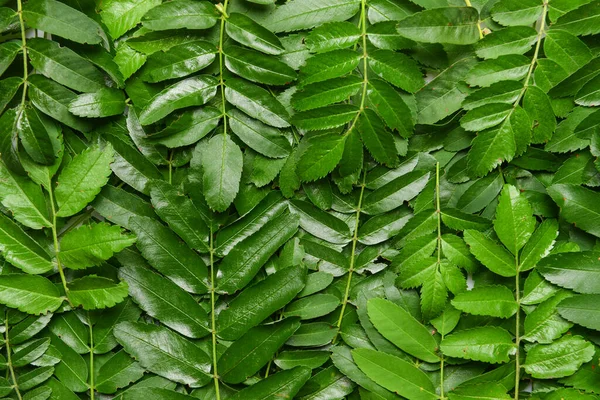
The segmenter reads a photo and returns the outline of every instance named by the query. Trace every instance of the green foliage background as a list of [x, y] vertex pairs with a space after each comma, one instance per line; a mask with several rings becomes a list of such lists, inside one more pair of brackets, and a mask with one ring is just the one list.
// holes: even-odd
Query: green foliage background
[[22, 400], [121, 399], [127, 400], [382, 399], [597, 399], [600, 394], [600, 245], [600, 163], [600, 0], [227, 0], [218, 4], [200, 0], [0, 0], [0, 302], [3, 306], [0, 397]]

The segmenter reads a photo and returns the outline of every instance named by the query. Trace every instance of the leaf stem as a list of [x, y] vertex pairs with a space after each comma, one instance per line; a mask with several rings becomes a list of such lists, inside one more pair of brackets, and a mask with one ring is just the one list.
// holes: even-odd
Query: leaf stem
[[66, 278], [64, 272], [60, 259], [60, 247], [58, 239], [57, 226], [57, 218], [55, 205], [54, 200], [54, 196], [52, 187], [49, 187], [48, 189], [50, 204], [51, 202], [52, 222], [52, 230], [53, 240], [55, 255], [57, 266], [65, 293], [66, 298], [70, 306], [73, 307], [72, 303], [69, 296], [69, 290], [67, 284]]
[[368, 64], [367, 41], [366, 7], [366, 0], [361, 0], [361, 11], [359, 23], [359, 27], [361, 28], [362, 48], [363, 54], [362, 56], [363, 60], [363, 78], [361, 100], [359, 109], [357, 113], [350, 126], [344, 135], [347, 136], [354, 128], [361, 114], [365, 108], [366, 96], [368, 84]]
[[211, 306], [211, 325], [212, 347], [213, 372], [216, 400], [220, 400], [219, 379], [217, 365], [217, 333], [216, 326], [215, 305], [214, 264], [214, 246], [213, 229], [211, 224], [210, 231], [210, 284]]
[[[440, 164], [438, 161], [436, 164], [436, 205], [437, 227], [437, 266], [436, 268], [440, 269], [441, 259], [441, 217], [440, 194]], [[440, 364], [440, 399], [444, 400], [444, 373], [445, 361], [442, 353]], [[442, 333], [442, 341], [444, 336]]]
[[548, 3], [544, 0], [542, 14], [540, 20], [540, 26], [537, 35], [537, 41], [532, 60], [528, 69], [528, 72], [524, 81], [524, 85], [517, 99], [514, 104], [515, 108], [517, 106], [525, 93], [527, 88], [529, 84], [530, 79], [538, 59], [541, 46], [542, 37], [545, 31], [545, 23], [547, 12], [548, 7]]
[[25, 25], [22, 12], [23, 13], [22, 0], [17, 0], [17, 11], [19, 18], [21, 33], [22, 46], [23, 56], [23, 91], [20, 108], [22, 110], [25, 104], [28, 84], [28, 58], [27, 53], [26, 30]]
[[366, 168], [363, 172], [363, 178], [361, 184], [361, 189], [357, 209], [356, 208], [355, 224], [352, 241], [352, 248], [350, 258], [350, 263], [345, 290], [340, 313], [336, 326], [336, 333], [331, 343], [335, 344], [341, 329], [342, 324], [345, 311], [348, 301], [351, 285], [354, 269], [355, 258], [357, 242], [358, 242], [358, 235], [359, 221], [364, 193], [366, 177]]
[[[478, 30], [479, 34], [479, 38], [482, 39], [483, 39], [484, 36], [483, 31], [480, 24], [481, 24], [481, 20], [478, 20], [477, 25]], [[469, 0], [465, 0], [465, 4], [469, 7], [472, 7], [471, 1]]]
[[221, 93], [221, 109], [223, 120], [223, 134], [226, 134], [227, 130], [226, 100], [225, 99], [225, 86], [223, 76], [224, 66], [224, 62], [223, 58], [224, 56], [223, 49], [225, 29], [225, 22], [228, 17], [227, 13], [227, 9], [229, 0], [225, 0], [222, 6], [220, 3], [216, 6], [221, 15], [218, 51], [219, 57], [219, 82]]
[[514, 399], [519, 400], [520, 369], [520, 339], [521, 341], [520, 332], [520, 272], [519, 257], [518, 252], [515, 256], [515, 266], [516, 270], [515, 283], [515, 298], [517, 305], [516, 319], [515, 326], [515, 342], [516, 346], [515, 363], [515, 388]]
[[22, 396], [19, 389], [17, 381], [16, 376], [12, 362], [12, 358], [11, 351], [9, 336], [9, 327], [8, 310], [5, 313], [5, 344], [7, 352], [7, 365], [10, 372], [11, 378], [13, 382], [13, 386], [15, 390], [18, 400], [22, 400]]
[[89, 361], [90, 377], [89, 375], [90, 383], [90, 400], [95, 400], [95, 387], [94, 374], [95, 376], [94, 367], [94, 351], [93, 330], [92, 323], [89, 310], [87, 314], [87, 319], [89, 330], [89, 343], [90, 355]]

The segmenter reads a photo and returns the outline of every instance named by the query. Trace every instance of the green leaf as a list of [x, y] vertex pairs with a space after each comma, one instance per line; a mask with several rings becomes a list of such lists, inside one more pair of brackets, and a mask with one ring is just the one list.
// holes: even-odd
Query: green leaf
[[600, 105], [600, 77], [596, 77], [589, 81], [577, 92], [575, 102], [580, 105], [585, 106], [591, 107]]
[[44, 354], [50, 345], [50, 338], [33, 339], [27, 343], [17, 351], [16, 350], [12, 358], [12, 363], [14, 367], [22, 367], [27, 365], [34, 361]]
[[269, 92], [261, 87], [255, 85], [241, 79], [229, 78], [226, 84], [225, 97], [228, 101], [239, 109], [247, 114], [255, 117], [266, 124], [279, 128], [288, 127], [289, 124], [287, 120], [289, 117], [288, 113], [282, 104]]
[[300, 226], [307, 232], [319, 238], [335, 244], [347, 244], [351, 239], [351, 234], [347, 223], [333, 215], [319, 209], [306, 201], [298, 200], [292, 200], [290, 205], [293, 212], [299, 215], [300, 219]]
[[320, 25], [325, 22], [345, 21], [354, 15], [359, 10], [360, 0], [332, 0], [328, 3], [324, 3], [314, 0], [293, 0], [279, 6], [265, 18], [263, 23], [267, 29], [276, 33], [303, 30]]
[[128, 285], [124, 282], [120, 282], [116, 284], [110, 279], [93, 275], [89, 275], [82, 278], [76, 279], [69, 283], [69, 297], [74, 306], [81, 306], [86, 310], [91, 310], [105, 308], [109, 308], [123, 301], [128, 292]]
[[531, 141], [531, 130], [532, 126], [531, 121], [527, 113], [521, 107], [516, 106], [504, 121], [498, 126], [479, 133], [473, 141], [472, 147], [468, 154], [468, 168], [471, 174], [478, 176], [483, 176], [496, 167], [505, 161], [510, 161], [516, 156], [524, 152]]
[[234, 108], [228, 112], [230, 128], [241, 140], [251, 148], [266, 157], [281, 158], [288, 156], [291, 151], [291, 146], [287, 138], [283, 135], [281, 131], [252, 118]]
[[241, 77], [254, 82], [270, 85], [284, 85], [288, 84], [296, 79], [296, 72], [287, 65], [271, 56], [252, 50], [232, 45], [230, 45], [224, 48], [225, 64], [228, 70]]
[[246, 286], [252, 279], [258, 271], [277, 250], [288, 240], [295, 234], [298, 228], [298, 217], [290, 213], [285, 213], [273, 219], [260, 228], [256, 233], [237, 244], [225, 257], [221, 262], [217, 274], [217, 290], [227, 293], [232, 293]]
[[204, 137], [216, 128], [220, 121], [222, 116], [221, 112], [213, 107], [208, 106], [200, 108], [196, 108], [178, 115], [176, 119], [165, 128], [151, 137], [152, 141], [170, 148], [186, 146], [193, 144]]
[[343, 76], [353, 71], [358, 65], [360, 61], [360, 54], [355, 51], [347, 49], [343, 49], [326, 53], [318, 54], [311, 57], [307, 60], [305, 65], [300, 68], [300, 82], [303, 86], [313, 83], [320, 82]]
[[554, 61], [570, 74], [576, 71], [587, 64], [592, 58], [592, 54], [586, 44], [575, 36], [567, 32], [559, 30], [550, 30], [544, 39], [544, 52], [546, 57]]
[[5, 260], [11, 264], [29, 274], [39, 274], [47, 272], [53, 269], [54, 265], [47, 251], [35, 240], [25, 232], [14, 222], [3, 214], [0, 214], [0, 250]]
[[171, 79], [184, 77], [200, 70], [211, 64], [215, 58], [215, 47], [208, 42], [204, 41], [196, 41], [175, 46], [163, 52], [158, 52], [150, 55], [140, 72], [140, 78], [147, 82], [159, 82]]
[[565, 320], [557, 313], [557, 305], [564, 299], [569, 298], [573, 295], [566, 291], [560, 291], [550, 298], [540, 304], [531, 312], [527, 315], [524, 322], [525, 334], [522, 338], [531, 342], [550, 343], [557, 339], [572, 327], [572, 323]]
[[222, 355], [219, 359], [217, 367], [218, 371], [224, 382], [234, 384], [243, 382], [261, 369], [275, 354], [278, 350], [299, 327], [301, 322], [294, 318], [287, 318], [283, 320], [272, 324], [258, 326], [253, 328], [232, 344]]
[[114, 328], [114, 335], [126, 351], [137, 359], [142, 366], [150, 371], [173, 381], [194, 387], [200, 387], [205, 385], [213, 378], [209, 375], [211, 362], [207, 354], [193, 343], [185, 339], [166, 328], [138, 322], [121, 322]]
[[102, 223], [95, 223], [97, 224], [84, 225], [74, 230], [68, 232], [61, 238], [60, 245], [60, 257], [62, 262], [71, 269], [82, 269], [97, 265], [110, 258], [116, 253], [132, 245], [136, 239], [134, 235], [129, 234], [125, 234], [119, 226]]
[[143, 16], [142, 21], [143, 26], [151, 30], [192, 29], [208, 29], [215, 25], [217, 21], [218, 14], [213, 5], [206, 1], [180, 0], [163, 3], [151, 9]]
[[152, 206], [161, 219], [169, 224], [169, 227], [177, 234], [191, 247], [200, 252], [208, 252], [209, 230], [203, 219], [203, 215], [189, 198], [181, 193], [173, 186], [163, 181], [154, 181], [152, 185], [151, 194]]
[[314, 350], [303, 350], [297, 351], [285, 350], [277, 355], [274, 360], [274, 362], [280, 369], [287, 370], [300, 366], [308, 367], [312, 369], [317, 368], [329, 360], [329, 353], [324, 351]]
[[95, 382], [96, 390], [101, 393], [109, 394], [114, 393], [120, 388], [126, 387], [131, 383], [141, 379], [144, 374], [145, 370], [124, 351], [120, 350], [109, 358], [99, 369]]
[[397, 26], [398, 32], [403, 36], [418, 42], [433, 43], [441, 43], [463, 45], [476, 43], [479, 39], [479, 35], [477, 25], [479, 18], [479, 14], [475, 8], [469, 7], [441, 7], [416, 13], [405, 18], [400, 21]]
[[398, 156], [396, 152], [394, 139], [391, 133], [386, 130], [383, 122], [374, 111], [367, 109], [360, 113], [357, 122], [357, 128], [361, 136], [362, 141], [374, 159], [380, 163], [390, 166], [395, 166], [398, 162]]
[[448, 396], [450, 400], [474, 400], [483, 398], [492, 400], [497, 400], [512, 399], [506, 392], [508, 389], [501, 384], [489, 382], [491, 383], [468, 385], [470, 384], [461, 385], [449, 392]]
[[20, 311], [30, 314], [45, 314], [56, 310], [63, 304], [63, 299], [60, 295], [58, 288], [46, 278], [40, 276], [25, 274], [0, 275], [0, 302], [12, 308], [16, 308]]
[[410, 172], [395, 179], [376, 190], [368, 194], [364, 199], [363, 210], [367, 215], [372, 215], [390, 211], [402, 205], [403, 201], [408, 201], [417, 196], [423, 190], [429, 179], [429, 172], [419, 170]]
[[322, 293], [324, 294], [316, 294], [296, 300], [287, 306], [283, 315], [290, 317], [299, 317], [303, 320], [316, 318], [324, 316], [334, 311], [340, 303], [339, 299], [334, 295]]
[[291, 103], [296, 110], [304, 111], [326, 106], [346, 100], [351, 96], [355, 95], [359, 91], [362, 86], [362, 81], [358, 76], [350, 75], [340, 78], [336, 78], [322, 82], [310, 84], [303, 87], [302, 90], [295, 92], [292, 96]]
[[58, 206], [57, 216], [63, 217], [70, 216], [82, 210], [87, 204], [93, 200], [107, 182], [111, 172], [110, 168], [110, 164], [113, 160], [113, 151], [112, 146], [107, 145], [102, 149], [98, 146], [92, 146], [76, 156], [72, 160], [62, 171], [57, 180], [57, 186], [55, 190], [55, 195]]
[[418, 115], [417, 122], [423, 124], [433, 124], [453, 113], [459, 110], [463, 101], [469, 92], [469, 88], [466, 84], [462, 83], [473, 67], [477, 63], [475, 57], [468, 57], [458, 61], [438, 74], [435, 78], [425, 85], [415, 96], [418, 108]]
[[526, 77], [530, 64], [530, 60], [526, 56], [515, 54], [499, 56], [498, 58], [484, 61], [477, 64], [469, 73], [465, 80], [469, 85], [478, 86], [489, 86], [495, 83], [506, 80], [520, 80]]
[[288, 267], [273, 274], [256, 284], [244, 290], [230, 303], [228, 308], [220, 313], [218, 317], [218, 336], [226, 340], [237, 340], [252, 328], [258, 325], [270, 315], [290, 302], [302, 289], [306, 280], [306, 272], [303, 268], [293, 267]]
[[512, 291], [505, 286], [495, 285], [478, 287], [471, 290], [458, 294], [451, 302], [456, 309], [475, 315], [485, 315], [503, 318], [508, 318], [515, 314], [519, 307], [513, 296]]
[[600, 293], [600, 281], [597, 280], [597, 276], [600, 272], [600, 253], [592, 251], [585, 251], [583, 252], [578, 252], [558, 253], [548, 256], [538, 263], [537, 270], [547, 280], [559, 286], [581, 293], [597, 294]]
[[404, 98], [392, 87], [384, 81], [377, 79], [369, 79], [366, 92], [368, 101], [371, 104], [371, 108], [376, 111], [385, 122], [388, 127], [394, 130], [397, 130], [400, 135], [405, 138], [412, 136], [414, 123], [412, 113]]
[[567, 320], [587, 328], [596, 330], [600, 330], [600, 317], [598, 314], [598, 308], [597, 306], [600, 295], [594, 294], [585, 294], [583, 295], [577, 295], [570, 297], [564, 296], [560, 298], [561, 302], [556, 305], [556, 309], [561, 316]]
[[355, 362], [362, 371], [371, 379], [378, 384], [391, 391], [405, 397], [417, 400], [438, 399], [433, 384], [427, 375], [412, 364], [392, 355], [368, 349], [356, 349], [352, 351], [352, 356]]
[[149, 315], [168, 327], [185, 336], [192, 338], [200, 338], [208, 335], [208, 317], [206, 311], [195, 301], [193, 297], [171, 281], [154, 272], [142, 266], [127, 265], [119, 269], [119, 276], [126, 281], [129, 287], [129, 294], [136, 303]]
[[27, 106], [20, 114], [17, 124], [18, 134], [24, 149], [29, 157], [36, 163], [47, 165], [55, 164], [57, 160], [57, 146], [54, 144], [59, 140], [60, 132], [60, 126], [33, 107]]
[[424, 361], [432, 363], [439, 362], [439, 357], [435, 354], [438, 344], [427, 328], [416, 320], [410, 313], [403, 308], [387, 300], [377, 298], [369, 299], [367, 306], [369, 318], [377, 330], [387, 339], [402, 350]]
[[462, 128], [468, 131], [479, 131], [493, 127], [499, 124], [512, 114], [513, 106], [509, 104], [501, 103], [491, 103], [470, 110], [461, 118], [460, 123]]
[[68, 109], [69, 104], [78, 96], [75, 93], [55, 82], [46, 78], [40, 74], [35, 74], [28, 78], [29, 97], [32, 103], [37, 109], [64, 124], [78, 131], [85, 132], [91, 130], [91, 126], [89, 122], [70, 113]]
[[520, 264], [519, 271], [526, 271], [531, 269], [536, 266], [539, 261], [551, 250], [558, 234], [558, 224], [556, 220], [550, 219], [546, 219], [540, 224], [523, 249], [520, 256]]
[[471, 110], [484, 105], [496, 103], [510, 104], [514, 104], [523, 90], [523, 86], [522, 83], [515, 81], [501, 81], [473, 92], [466, 98], [462, 105], [465, 110]]
[[136, 245], [142, 254], [154, 268], [160, 272], [180, 287], [188, 292], [195, 293], [206, 293], [208, 289], [208, 274], [206, 266], [202, 259], [191, 249], [179, 240], [177, 236], [165, 226], [150, 218], [142, 216], [133, 216], [129, 221], [130, 227], [137, 235]]
[[542, 4], [536, 0], [504, 0], [497, 3], [492, 7], [491, 12], [492, 18], [499, 23], [503, 25], [510, 26], [530, 25], [537, 21], [542, 14]]
[[577, 227], [595, 236], [600, 237], [600, 231], [598, 223], [600, 219], [600, 203], [598, 203], [599, 194], [589, 189], [577, 185], [565, 184], [558, 184], [548, 187], [548, 193], [560, 208], [561, 217], [571, 223], [576, 224]]
[[597, 11], [600, 4], [599, 0], [595, 0], [570, 11], [560, 17], [553, 26], [552, 28], [564, 30], [574, 35], [590, 35], [599, 33], [598, 23], [600, 20], [600, 12]]
[[324, 24], [312, 30], [305, 40], [306, 45], [311, 52], [318, 53], [322, 53], [350, 47], [356, 44], [360, 37], [360, 30], [352, 23], [345, 21], [341, 22], [332, 22]]
[[346, 141], [346, 137], [335, 133], [327, 133], [323, 134], [310, 136], [307, 140], [309, 144], [307, 151], [303, 152], [301, 156], [296, 169], [301, 179], [306, 182], [314, 181], [323, 178], [332, 171], [338, 164], [342, 158]]
[[523, 54], [529, 51], [537, 39], [537, 34], [536, 30], [528, 26], [515, 26], [495, 31], [487, 35], [480, 41], [476, 45], [476, 52], [477, 56], [486, 59], [494, 59], [504, 55], [513, 54]]
[[228, 36], [232, 39], [241, 44], [262, 52], [267, 54], [278, 55], [284, 52], [285, 50], [278, 37], [269, 30], [259, 24], [244, 14], [232, 12], [227, 19], [225, 27]]
[[125, 33], [136, 26], [141, 20], [145, 13], [151, 9], [161, 4], [161, 0], [109, 0], [102, 3], [100, 15], [112, 38], [117, 39]]
[[138, 400], [142, 399], [151, 400], [189, 400], [194, 398], [194, 397], [172, 390], [175, 388], [151, 387], [143, 387], [133, 387], [126, 390], [119, 396], [123, 400]]
[[464, 240], [470, 248], [472, 254], [483, 264], [494, 273], [506, 277], [515, 276], [517, 272], [514, 257], [502, 247], [482, 233], [474, 230], [464, 230]]
[[408, 92], [413, 93], [417, 91], [423, 86], [424, 82], [421, 72], [417, 64], [409, 57], [401, 53], [388, 50], [377, 50], [369, 54], [368, 61], [371, 68], [377, 75], [386, 81]]
[[104, 76], [95, 66], [72, 50], [67, 47], [62, 47], [57, 43], [50, 40], [39, 38], [34, 38], [27, 41], [28, 50], [28, 54], [31, 64], [39, 72], [51, 79], [74, 90], [85, 92], [95, 92], [105, 87], [104, 82]]
[[197, 106], [202, 105], [209, 101], [216, 93], [218, 82], [214, 77], [206, 75], [199, 75], [175, 83], [167, 87], [159, 93], [154, 96], [141, 112], [139, 117], [141, 125], [148, 125], [158, 121], [178, 109], [193, 106]]
[[552, 378], [558, 378], [572, 375], [582, 364], [591, 360], [594, 353], [594, 346], [579, 336], [565, 336], [560, 339], [548, 345], [539, 344], [530, 348], [523, 366], [526, 372], [535, 378], [545, 379]]
[[526, 91], [523, 101], [523, 107], [529, 116], [533, 124], [532, 139], [532, 143], [545, 143], [551, 139], [556, 127], [556, 120], [550, 99], [541, 89], [536, 86], [529, 86]]
[[337, 104], [339, 105], [334, 105], [310, 110], [297, 113], [293, 116], [292, 121], [298, 127], [309, 131], [330, 129], [344, 125], [355, 119], [359, 111], [356, 106], [348, 104]]
[[457, 209], [449, 208], [442, 209], [442, 222], [449, 228], [460, 231], [468, 229], [483, 231], [489, 228], [491, 224], [489, 220], [479, 216], [463, 212]]
[[152, 209], [151, 205], [143, 200], [139, 197], [124, 190], [110, 185], [106, 185], [92, 204], [95, 210], [101, 215], [109, 221], [124, 227], [130, 229], [129, 218], [135, 215], [143, 216], [155, 219], [156, 215]]
[[54, 0], [33, 0], [26, 3], [23, 8], [23, 17], [28, 26], [35, 28], [53, 35], [59, 36], [78, 43], [98, 44], [103, 41], [105, 35], [98, 23], [88, 17], [83, 13], [61, 2]]
[[228, 136], [219, 134], [214, 136], [205, 143], [200, 142], [199, 146], [202, 156], [203, 184], [205, 191], [204, 195], [209, 206], [215, 210], [220, 212], [226, 210], [233, 201], [238, 193], [240, 180], [242, 172], [243, 155], [240, 149]]
[[94, 354], [103, 354], [109, 352], [119, 345], [113, 334], [114, 327], [120, 322], [127, 321], [136, 322], [139, 318], [141, 313], [140, 309], [136, 307], [131, 299], [127, 298], [121, 303], [110, 309], [103, 311], [103, 317], [97, 321], [93, 328], [92, 336], [94, 345]]
[[[10, 210], [15, 220], [28, 227], [35, 229], [39, 229], [52, 226], [47, 210], [44, 196], [39, 186], [26, 178], [16, 174], [9, 169], [4, 163], [0, 163], [0, 200], [3, 206]], [[8, 245], [7, 241], [3, 240], [4, 245]], [[9, 251], [4, 249], [1, 251]]]
[[588, 116], [593, 113], [594, 109], [583, 107], [576, 107], [570, 112], [564, 120], [559, 123], [552, 137], [545, 147], [545, 150], [553, 152], [564, 153], [581, 149], [589, 145], [589, 141], [578, 138], [575, 134], [575, 128]]
[[424, 275], [424, 280], [421, 292], [421, 308], [424, 319], [430, 320], [438, 316], [445, 309], [448, 293], [444, 279], [440, 271], [437, 268], [431, 271], [427, 271]]
[[532, 235], [535, 228], [536, 222], [533, 212], [529, 203], [525, 197], [521, 196], [519, 191], [513, 185], [505, 185], [500, 196], [498, 205], [496, 211], [496, 218], [494, 221], [494, 228], [496, 233], [503, 244], [516, 256], [519, 251], [528, 241]]
[[125, 98], [122, 92], [118, 90], [106, 88], [104, 88], [94, 93], [87, 93], [79, 95], [78, 97], [69, 103], [69, 111], [73, 114], [82, 117], [94, 118], [105, 117], [122, 114], [125, 108]]
[[272, 375], [254, 384], [243, 389], [230, 398], [230, 400], [259, 399], [268, 400], [278, 400], [283, 397], [294, 398], [295, 394], [301, 389], [310, 377], [311, 373], [309, 368], [299, 366], [295, 368]]
[[493, 326], [484, 326], [466, 330], [459, 331], [448, 336], [442, 341], [440, 347], [443, 353], [451, 357], [461, 358], [490, 363], [501, 363], [509, 361], [509, 357], [515, 350], [510, 333], [502, 328]]
[[363, 223], [358, 230], [358, 242], [368, 245], [372, 245], [380, 243], [393, 237], [398, 234], [412, 216], [409, 209], [405, 207], [402, 207], [388, 213], [374, 216]]
[[16, 94], [16, 93], [23, 83], [22, 78], [18, 77], [10, 77], [0, 81], [0, 90], [5, 94], [0, 100], [0, 113], [4, 112], [5, 108], [12, 99]]

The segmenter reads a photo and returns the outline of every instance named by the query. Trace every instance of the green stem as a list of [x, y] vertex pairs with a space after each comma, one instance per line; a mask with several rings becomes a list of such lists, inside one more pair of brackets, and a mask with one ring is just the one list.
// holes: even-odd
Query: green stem
[[[437, 266], [436, 268], [440, 269], [441, 259], [441, 217], [440, 194], [440, 164], [438, 161], [436, 164], [436, 205], [437, 227]], [[440, 399], [444, 400], [444, 373], [445, 361], [442, 353], [440, 364]], [[443, 333], [442, 335], [442, 341], [443, 339]]]
[[537, 41], [532, 60], [528, 69], [528, 72], [524, 81], [524, 86], [514, 104], [515, 108], [517, 106], [525, 93], [527, 88], [529, 84], [530, 79], [533, 72], [538, 59], [541, 46], [542, 37], [545, 31], [545, 23], [547, 12], [548, 7], [548, 3], [544, 0], [543, 7], [543, 11], [540, 20], [540, 26], [537, 35]]
[[52, 231], [55, 254], [57, 266], [65, 293], [66, 298], [70, 306], [73, 306], [69, 296], [69, 291], [66, 279], [60, 258], [60, 247], [58, 238], [57, 227], [57, 218], [53, 190], [51, 186], [48, 190], [50, 203], [51, 203], [52, 221]]
[[221, 109], [223, 120], [223, 134], [226, 134], [227, 128], [226, 102], [225, 97], [225, 85], [223, 77], [224, 67], [224, 56], [223, 49], [225, 30], [225, 22], [228, 17], [227, 13], [227, 9], [229, 0], [225, 0], [223, 4], [224, 5], [218, 4], [217, 9], [221, 15], [220, 29], [218, 50], [219, 60], [219, 82], [221, 94]]
[[355, 219], [355, 224], [352, 241], [352, 248], [350, 258], [350, 263], [345, 290], [340, 313], [336, 326], [336, 333], [331, 343], [335, 344], [341, 328], [346, 307], [348, 302], [354, 268], [356, 249], [358, 238], [359, 221], [364, 193], [366, 177], [366, 168], [363, 172], [363, 178], [361, 184], [361, 188]]
[[94, 369], [94, 351], [93, 330], [92, 323], [89, 312], [87, 314], [87, 318], [89, 330], [89, 345], [90, 351], [89, 366], [90, 374], [89, 378], [90, 382], [90, 400], [95, 400], [95, 387], [94, 374], [95, 376]]
[[11, 378], [13, 382], [13, 386], [15, 390], [18, 400], [22, 400], [22, 396], [19, 389], [14, 368], [12, 364], [12, 359], [10, 343], [9, 336], [9, 329], [8, 310], [5, 314], [5, 344], [7, 352], [7, 365], [10, 372]]
[[344, 135], [348, 135], [351, 131], [352, 132], [361, 114], [365, 108], [366, 96], [368, 85], [368, 64], [367, 41], [367, 34], [366, 11], [366, 0], [361, 0], [361, 11], [359, 23], [359, 26], [361, 29], [362, 47], [363, 53], [362, 57], [363, 61], [363, 79], [361, 96], [361, 100], [359, 109], [349, 128]]
[[515, 362], [515, 386], [514, 399], [517, 400], [519, 399], [520, 371], [521, 368], [520, 363], [520, 339], [521, 341], [520, 332], [520, 272], [519, 257], [518, 252], [515, 256], [515, 266], [516, 270], [515, 283], [515, 299], [518, 307], [516, 312], [515, 333], [515, 343], [516, 347]]
[[26, 31], [25, 24], [23, 19], [22, 10], [22, 0], [17, 0], [17, 11], [19, 18], [21, 33], [22, 46], [23, 54], [23, 90], [21, 104], [20, 109], [22, 110], [25, 104], [28, 84], [28, 58], [27, 54]]
[[217, 332], [216, 327], [215, 304], [215, 291], [214, 258], [214, 242], [212, 226], [211, 225], [210, 232], [210, 284], [211, 306], [211, 325], [212, 347], [213, 371], [214, 384], [215, 388], [216, 400], [220, 400], [219, 379], [217, 365]]

